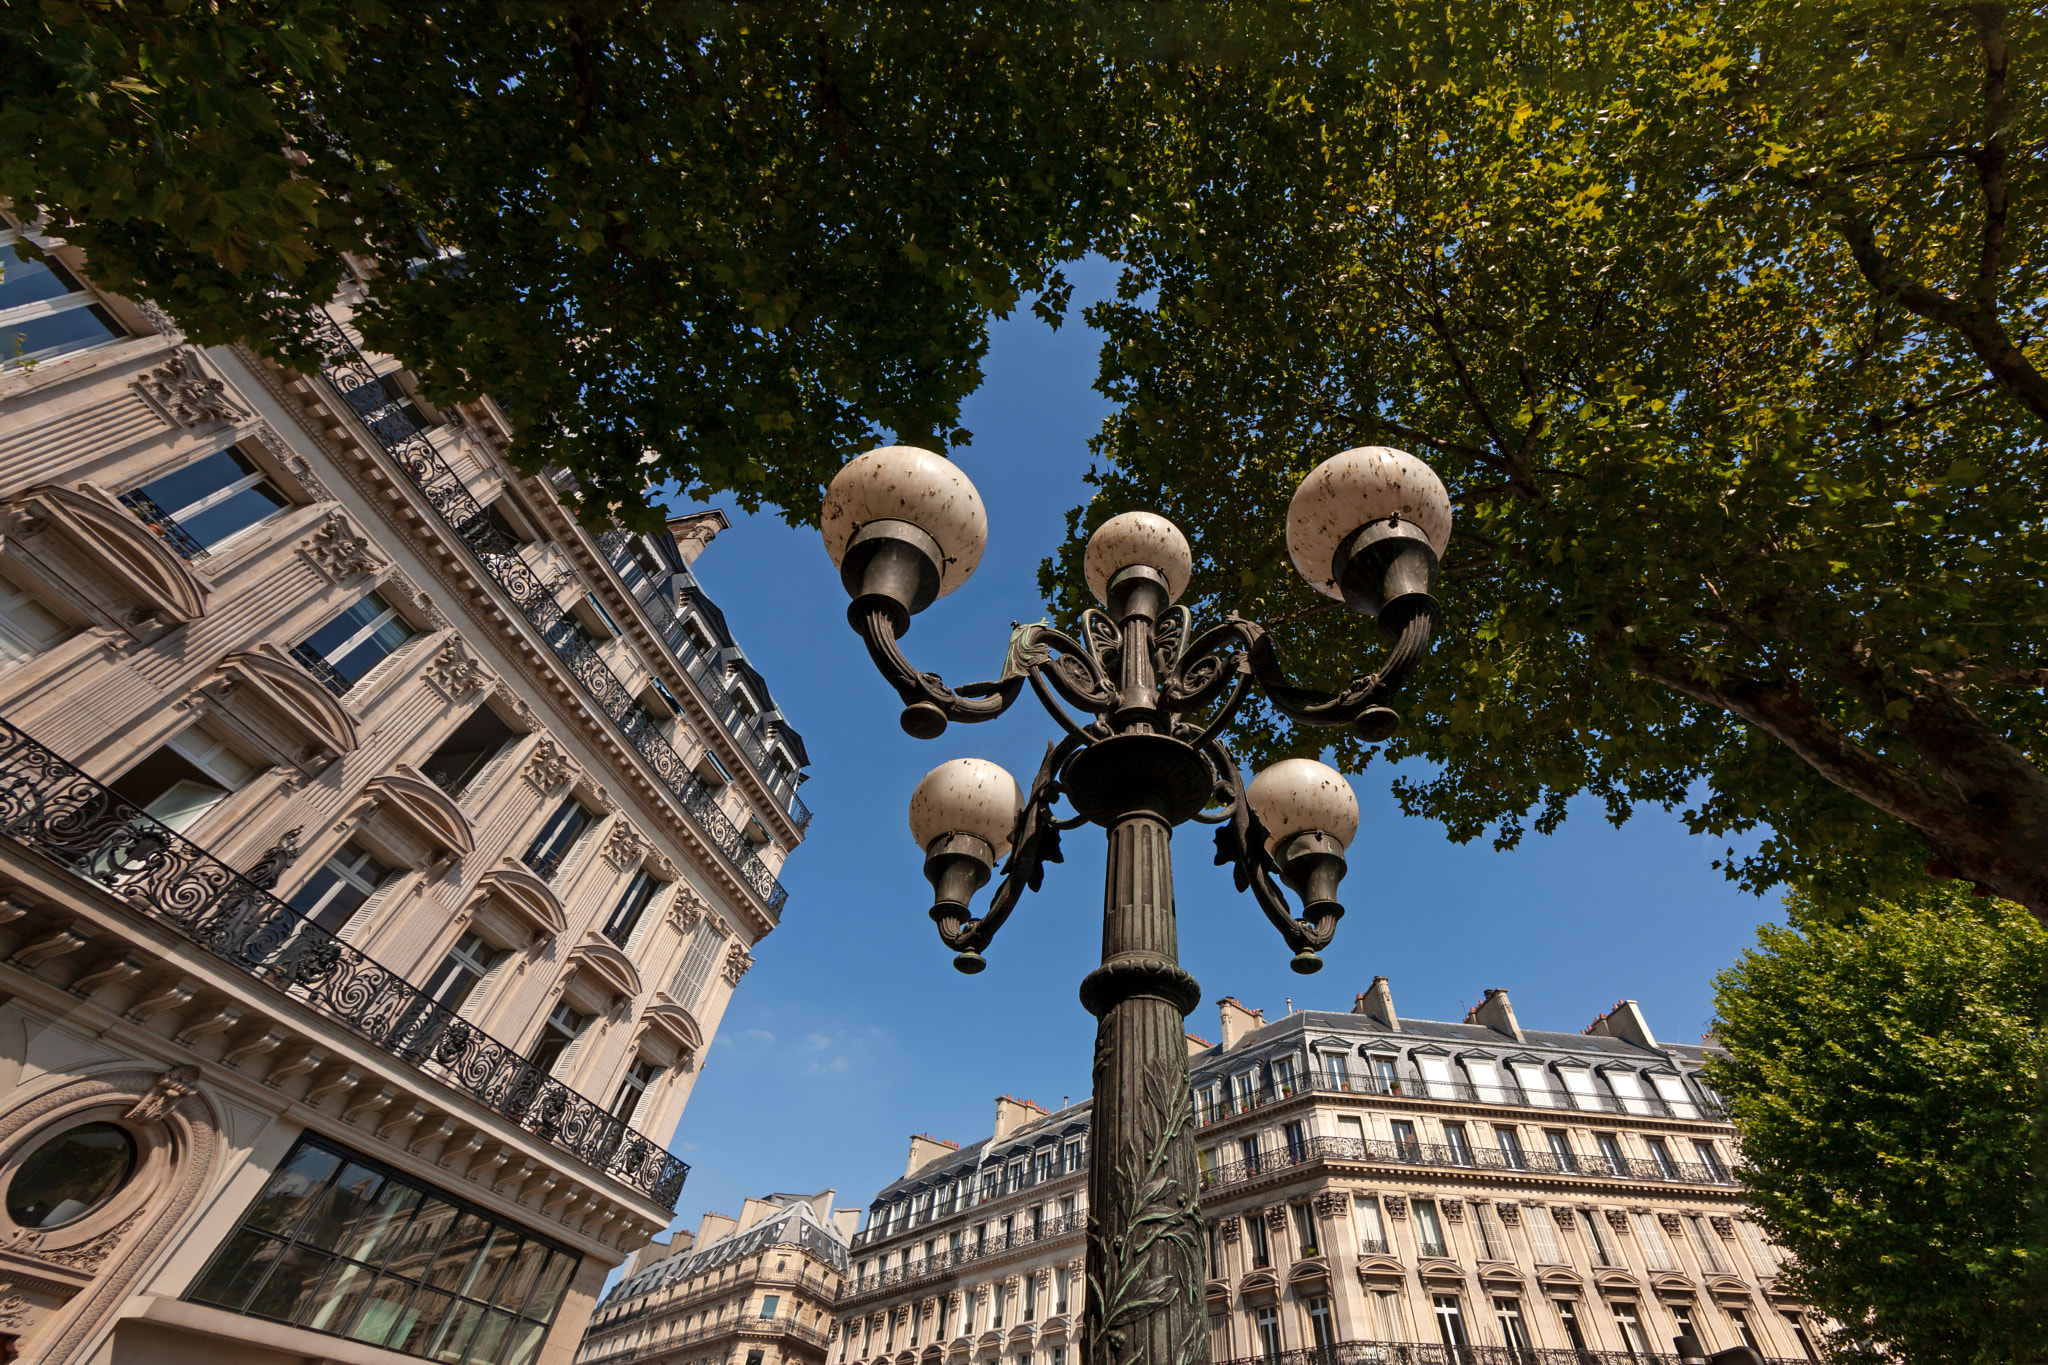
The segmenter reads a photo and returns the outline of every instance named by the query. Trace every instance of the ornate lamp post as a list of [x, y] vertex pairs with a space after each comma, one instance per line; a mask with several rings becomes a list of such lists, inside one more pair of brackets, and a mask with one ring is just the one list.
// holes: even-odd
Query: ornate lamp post
[[[1216, 825], [1217, 852], [1295, 952], [1293, 970], [1314, 973], [1344, 911], [1336, 897], [1359, 812], [1349, 785], [1327, 765], [1296, 758], [1260, 772], [1247, 786], [1220, 736], [1255, 685], [1280, 713], [1309, 726], [1350, 726], [1369, 741], [1390, 737], [1399, 721], [1387, 702], [1426, 652], [1438, 607], [1431, 594], [1452, 523], [1449, 499], [1433, 471], [1408, 453], [1374, 446], [1347, 451], [1316, 467], [1299, 486], [1288, 511], [1288, 549], [1297, 568], [1315, 588], [1376, 619], [1394, 644], [1379, 668], [1334, 694], [1288, 684], [1263, 628], [1234, 616], [1198, 635], [1189, 611], [1174, 605], [1191, 575], [1191, 549], [1179, 529], [1153, 513], [1122, 513], [1097, 529], [1084, 554], [1087, 583], [1106, 611], [1085, 610], [1079, 640], [1042, 624], [1015, 627], [1000, 678], [955, 688], [913, 667], [897, 647], [913, 616], [967, 580], [986, 545], [986, 512], [966, 475], [936, 453], [890, 446], [851, 460], [827, 489], [821, 529], [852, 599], [848, 618], [903, 701], [902, 728], [919, 739], [1004, 713], [1028, 684], [1064, 733], [1049, 749], [1027, 796], [999, 765], [968, 758], [940, 765], [917, 786], [909, 815], [936, 897], [930, 913], [961, 972], [980, 972], [983, 950], [1048, 862], [1060, 862], [1059, 833], [1089, 822], [1106, 828], [1109, 842], [1101, 962], [1080, 984], [1081, 1003], [1097, 1018], [1085, 1323], [1089, 1365], [1188, 1365], [1208, 1359], [1193, 1117], [1183, 1019], [1200, 1001], [1200, 985], [1178, 964], [1170, 856], [1171, 829], [1188, 821]], [[981, 918], [968, 908], [1007, 851], [1002, 880]], [[1303, 901], [1295, 916], [1276, 881]]]

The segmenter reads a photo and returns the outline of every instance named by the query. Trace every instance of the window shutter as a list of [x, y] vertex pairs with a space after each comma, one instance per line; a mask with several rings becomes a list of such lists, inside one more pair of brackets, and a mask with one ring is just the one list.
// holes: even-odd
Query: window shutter
[[457, 1018], [466, 1022], [473, 1022], [475, 1016], [479, 1013], [496, 978], [518, 954], [507, 952], [502, 954], [497, 962], [480, 978], [467, 994], [462, 1004], [457, 1011]]
[[682, 1006], [693, 1011], [710, 975], [723, 937], [712, 925], [707, 917], [698, 927], [683, 960], [671, 981], [670, 994]]
[[354, 944], [370, 925], [380, 907], [396, 893], [401, 886], [409, 884], [412, 879], [410, 875], [394, 875], [376, 888], [341, 927], [336, 933], [337, 940], [345, 944]]
[[1566, 1262], [1557, 1237], [1555, 1219], [1550, 1210], [1542, 1207], [1528, 1207], [1522, 1222], [1529, 1232], [1535, 1259], [1538, 1264], [1562, 1264]]
[[472, 797], [495, 790], [496, 784], [502, 773], [520, 747], [521, 736], [516, 735], [504, 742], [466, 787], [465, 794]]

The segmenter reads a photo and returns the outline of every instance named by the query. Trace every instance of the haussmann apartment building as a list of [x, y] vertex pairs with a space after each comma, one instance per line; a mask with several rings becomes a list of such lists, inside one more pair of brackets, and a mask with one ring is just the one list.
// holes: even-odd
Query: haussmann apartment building
[[576, 1361], [582, 1365], [824, 1365], [835, 1320], [836, 1302], [848, 1265], [849, 1241], [860, 1221], [858, 1208], [833, 1209], [834, 1190], [811, 1195], [777, 1194], [745, 1200], [738, 1217], [708, 1212], [695, 1233], [678, 1232], [665, 1247], [657, 1242], [636, 1255], [598, 1307]]
[[[1462, 1023], [1400, 1018], [1387, 979], [1377, 978], [1349, 1013], [1298, 1011], [1274, 1022], [1226, 997], [1220, 1004], [1221, 1043], [1189, 1036], [1202, 1186], [1211, 1359], [1241, 1365], [1597, 1365], [1674, 1360], [1674, 1337], [1689, 1332], [1711, 1352], [1744, 1346], [1785, 1365], [1816, 1360], [1817, 1323], [1777, 1286], [1782, 1258], [1745, 1211], [1732, 1130], [1700, 1076], [1704, 1047], [1658, 1042], [1635, 1001], [1623, 1001], [1580, 1034], [1523, 1030], [1505, 991], [1491, 990]], [[1007, 1097], [998, 1100], [994, 1133], [966, 1148], [914, 1137], [904, 1177], [879, 1192], [854, 1243], [830, 1365], [1077, 1365], [1082, 1356], [1089, 1105], [1053, 1111]]]
[[37, 264], [12, 259], [13, 223], [0, 293], [0, 1290], [0, 1355], [50, 1364], [568, 1362], [606, 1275], [669, 1223], [687, 1168], [666, 1150], [728, 999], [784, 908], [777, 868], [804, 836], [803, 746], [689, 569], [725, 520], [699, 513], [654, 534], [587, 533], [563, 507], [564, 476], [524, 477], [505, 460], [511, 428], [491, 402], [434, 409], [392, 361], [359, 350], [346, 293], [323, 315], [327, 358], [316, 373], [292, 373], [240, 349], [197, 349], [156, 309], [96, 292], [74, 250]]

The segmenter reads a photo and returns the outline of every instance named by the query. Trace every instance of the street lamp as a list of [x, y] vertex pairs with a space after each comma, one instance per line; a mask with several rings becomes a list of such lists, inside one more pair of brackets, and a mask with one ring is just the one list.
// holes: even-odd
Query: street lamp
[[[1060, 728], [1027, 794], [995, 763], [960, 758], [932, 770], [914, 792], [909, 819], [935, 893], [931, 915], [961, 972], [983, 970], [982, 953], [1026, 889], [1038, 889], [1046, 862], [1060, 862], [1059, 833], [1092, 822], [1109, 831], [1102, 960], [1080, 985], [1081, 1003], [1097, 1017], [1085, 1332], [1090, 1365], [1189, 1365], [1208, 1357], [1185, 1017], [1200, 1001], [1200, 985], [1178, 964], [1169, 842], [1173, 827], [1189, 822], [1217, 825], [1216, 851], [1294, 951], [1293, 970], [1314, 973], [1344, 911], [1336, 896], [1359, 817], [1355, 796], [1339, 773], [1310, 759], [1285, 760], [1244, 782], [1220, 736], [1256, 685], [1274, 709], [1303, 725], [1348, 726], [1369, 742], [1391, 737], [1399, 719], [1387, 703], [1427, 650], [1438, 607], [1432, 594], [1452, 523], [1449, 496], [1427, 464], [1402, 451], [1368, 446], [1334, 455], [1304, 478], [1289, 506], [1286, 541], [1295, 566], [1314, 588], [1377, 620], [1393, 645], [1378, 669], [1333, 694], [1287, 683], [1265, 629], [1233, 615], [1197, 636], [1190, 611], [1175, 605], [1191, 576], [1192, 551], [1178, 527], [1151, 512], [1127, 512], [1104, 522], [1086, 545], [1084, 575], [1102, 608], [1082, 612], [1079, 640], [1044, 624], [1015, 625], [999, 678], [954, 688], [912, 666], [897, 646], [914, 616], [968, 579], [987, 543], [986, 511], [965, 473], [936, 453], [897, 445], [859, 455], [832, 479], [820, 528], [852, 600], [848, 618], [904, 704], [901, 726], [918, 739], [1002, 714], [1028, 684]], [[1008, 863], [984, 916], [969, 907], [1007, 851]], [[1303, 900], [1297, 918], [1275, 881]]]

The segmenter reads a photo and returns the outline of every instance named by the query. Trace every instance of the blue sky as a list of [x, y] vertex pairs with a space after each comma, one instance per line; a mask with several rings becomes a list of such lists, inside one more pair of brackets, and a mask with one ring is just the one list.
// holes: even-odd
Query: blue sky
[[[898, 704], [844, 620], [846, 599], [816, 532], [738, 513], [696, 569], [809, 747], [811, 834], [781, 874], [790, 896], [780, 929], [761, 943], [712, 1045], [674, 1146], [694, 1167], [678, 1209], [678, 1226], [693, 1227], [707, 1208], [735, 1213], [746, 1195], [837, 1187], [841, 1203], [864, 1202], [902, 1171], [912, 1132], [968, 1143], [990, 1131], [996, 1096], [1010, 1093], [1053, 1107], [1086, 1094], [1094, 1024], [1077, 1001], [1078, 981], [1098, 958], [1103, 846], [1100, 830], [1074, 830], [1039, 894], [1027, 896], [988, 952], [988, 971], [971, 979], [956, 973], [926, 914], [931, 896], [906, 821], [907, 798], [926, 770], [956, 756], [988, 757], [1027, 783], [1055, 727], [1026, 695], [1004, 718], [918, 742], [897, 729]], [[1376, 973], [1388, 976], [1400, 1014], [1455, 1021], [1491, 987], [1507, 988], [1525, 1027], [1578, 1030], [1620, 998], [1637, 998], [1660, 1039], [1695, 1043], [1711, 1017], [1711, 979], [1779, 908], [1738, 890], [1709, 865], [1726, 843], [1688, 836], [1675, 818], [1648, 808], [1616, 831], [1588, 801], [1550, 838], [1532, 834], [1512, 853], [1449, 842], [1437, 824], [1403, 817], [1386, 791], [1390, 770], [1377, 766], [1355, 782], [1364, 814], [1343, 896], [1348, 911], [1319, 976], [1294, 976], [1281, 938], [1214, 865], [1210, 830], [1184, 826], [1174, 841], [1182, 960], [1205, 988], [1190, 1031], [1215, 1039], [1218, 999], [1229, 994], [1277, 1019], [1288, 1007], [1346, 1011]], [[1065, 512], [1088, 497], [1086, 444], [1109, 406], [1092, 388], [1099, 338], [1075, 318], [1056, 333], [1022, 311], [994, 331], [984, 384], [965, 409], [974, 444], [954, 454], [989, 506], [990, 549], [972, 580], [916, 619], [903, 644], [915, 664], [956, 684], [997, 674], [1011, 621], [1041, 618], [1035, 569], [1063, 535]], [[1077, 306], [1112, 289], [1113, 267], [1097, 261], [1075, 273]]]

